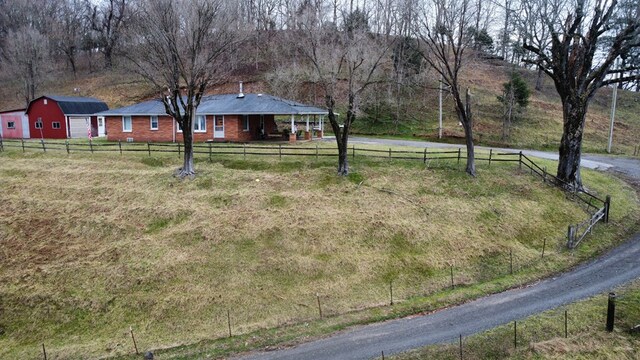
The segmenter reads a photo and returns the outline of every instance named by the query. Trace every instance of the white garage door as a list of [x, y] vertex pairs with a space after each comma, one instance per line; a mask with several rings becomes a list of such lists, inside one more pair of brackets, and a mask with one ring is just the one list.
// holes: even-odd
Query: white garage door
[[88, 131], [90, 124], [90, 117], [69, 117], [70, 133], [70, 138], [88, 138]]

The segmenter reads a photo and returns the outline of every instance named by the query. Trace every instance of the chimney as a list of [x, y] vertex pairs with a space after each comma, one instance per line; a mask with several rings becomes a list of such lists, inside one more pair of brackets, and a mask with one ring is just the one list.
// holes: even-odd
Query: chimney
[[239, 93], [237, 97], [238, 98], [244, 98], [243, 87], [243, 83], [241, 80], [239, 83]]

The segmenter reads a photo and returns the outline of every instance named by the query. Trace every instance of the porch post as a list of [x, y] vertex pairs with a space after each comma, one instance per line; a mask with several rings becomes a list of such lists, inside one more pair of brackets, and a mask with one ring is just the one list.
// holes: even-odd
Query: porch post
[[309, 124], [309, 114], [307, 114], [306, 119], [306, 127], [305, 136], [305, 140], [311, 140], [311, 134]]
[[291, 114], [291, 130], [289, 136], [289, 142], [291, 143], [295, 143], [296, 141], [295, 121], [295, 115], [293, 114]]

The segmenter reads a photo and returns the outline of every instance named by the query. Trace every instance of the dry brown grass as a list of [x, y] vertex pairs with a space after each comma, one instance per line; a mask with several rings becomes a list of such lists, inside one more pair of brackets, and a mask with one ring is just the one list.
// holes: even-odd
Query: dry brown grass
[[[142, 348], [156, 348], [226, 336], [226, 311], [230, 309], [234, 334], [317, 317], [316, 294], [320, 294], [325, 314], [331, 315], [383, 304], [388, 300], [388, 282], [393, 280], [396, 302], [446, 287], [449, 263], [457, 266], [457, 282], [471, 284], [506, 274], [505, 255], [511, 248], [521, 261], [538, 257], [543, 237], [548, 239], [549, 264], [536, 271], [549, 271], [575, 260], [561, 251], [566, 224], [580, 221], [586, 215], [560, 193], [510, 166], [480, 167], [480, 177], [473, 179], [449, 164], [436, 170], [402, 162], [357, 161], [352, 165], [359, 177], [354, 181], [335, 177], [333, 161], [249, 159], [216, 159], [213, 163], [198, 162], [198, 178], [182, 182], [169, 175], [179, 164], [177, 156], [148, 161], [139, 156], [30, 154], [4, 153], [0, 155], [0, 282], [1, 312], [0, 358], [37, 358], [42, 341], [57, 358], [101, 357], [131, 352], [127, 327], [134, 326]], [[594, 174], [603, 185], [628, 195], [632, 204], [616, 209], [616, 216], [626, 216], [635, 209], [632, 192], [618, 182]], [[484, 262], [499, 264], [478, 275], [478, 265]]]

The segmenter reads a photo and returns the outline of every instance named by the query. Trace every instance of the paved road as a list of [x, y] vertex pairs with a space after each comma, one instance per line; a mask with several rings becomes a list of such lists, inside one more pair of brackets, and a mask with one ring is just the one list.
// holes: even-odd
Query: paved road
[[[414, 316], [370, 325], [354, 327], [331, 335], [326, 338], [304, 343], [295, 347], [275, 351], [250, 353], [243, 359], [369, 359], [379, 356], [382, 350], [389, 355], [431, 344], [455, 341], [460, 334], [466, 336], [600, 293], [640, 277], [640, 232], [622, 245], [599, 258], [578, 267], [569, 272], [553, 278], [544, 280], [525, 288], [512, 290], [489, 296], [464, 304], [422, 316]], [[640, 161], [632, 159], [610, 158], [602, 156], [586, 156], [595, 168], [617, 170], [640, 181]], [[395, 145], [427, 146], [433, 143], [411, 142], [400, 140], [384, 140], [355, 138], [353, 142], [371, 142]], [[546, 157], [554, 154], [542, 153]], [[442, 143], [433, 146], [443, 147]], [[535, 156], [540, 152], [530, 153]], [[514, 151], [520, 150], [504, 149]]]

